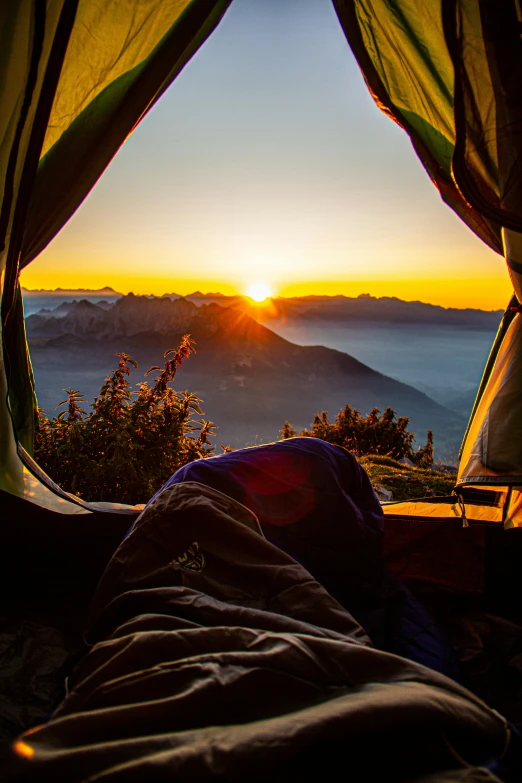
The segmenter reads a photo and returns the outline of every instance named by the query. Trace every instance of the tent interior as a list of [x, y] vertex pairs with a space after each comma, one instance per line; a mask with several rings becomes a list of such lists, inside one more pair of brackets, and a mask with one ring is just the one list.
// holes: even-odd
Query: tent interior
[[[42, 721], [63, 693], [63, 677], [85, 651], [81, 630], [98, 580], [141, 509], [108, 503], [88, 503], [61, 490], [39, 467], [32, 457], [36, 406], [35, 387], [25, 333], [19, 274], [48, 245], [87, 196], [122, 144], [220, 22], [233, 0], [117, 0], [23, 0], [2, 4], [0, 16], [0, 177], [2, 190], [0, 220], [1, 327], [0, 388], [0, 510], [3, 640], [10, 651], [3, 674], [23, 697], [23, 706], [10, 701], [0, 721], [4, 740]], [[333, 0], [338, 19], [374, 100], [410, 137], [413, 148], [443, 199], [478, 237], [504, 257], [514, 289], [488, 359], [461, 449], [457, 485], [452, 496], [385, 503], [384, 556], [388, 570], [415, 588], [448, 634], [466, 670], [469, 687], [516, 724], [522, 722], [522, 618], [519, 604], [522, 508], [522, 196], [522, 14], [518, 0]]]

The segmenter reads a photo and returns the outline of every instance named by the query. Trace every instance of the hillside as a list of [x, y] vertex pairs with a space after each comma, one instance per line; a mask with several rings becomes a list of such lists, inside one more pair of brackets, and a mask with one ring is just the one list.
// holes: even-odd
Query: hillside
[[[465, 426], [465, 418], [448, 410], [414, 388], [379, 373], [345, 353], [320, 346], [299, 346], [287, 341], [242, 312], [214, 304], [198, 306], [184, 299], [152, 298], [127, 295], [108, 307], [81, 301], [70, 306], [66, 315], [58, 318], [48, 313], [30, 316], [26, 321], [40, 404], [50, 413], [63, 397], [62, 389], [68, 386], [81, 389], [91, 401], [114, 362], [114, 352], [126, 351], [139, 361], [140, 372], [159, 362], [165, 350], [175, 346], [183, 333], [190, 333], [197, 343], [197, 354], [190, 358], [179, 377], [178, 388], [189, 388], [203, 398], [205, 414], [219, 425], [218, 442], [239, 446], [274, 439], [286, 418], [297, 428], [308, 426], [315, 412], [325, 409], [332, 415], [348, 402], [363, 412], [390, 405], [401, 415], [409, 415], [412, 430], [419, 433], [419, 444], [424, 443], [426, 429], [434, 430], [439, 453], [445, 461], [454, 455]], [[141, 372], [135, 375], [135, 384], [141, 379]]]
[[390, 501], [398, 501], [437, 495], [451, 495], [457, 481], [456, 468], [453, 472], [449, 466], [436, 464], [429, 468], [423, 468], [408, 464], [408, 459], [400, 462], [387, 457], [371, 455], [361, 457], [360, 461], [367, 472], [373, 486], [381, 500]]

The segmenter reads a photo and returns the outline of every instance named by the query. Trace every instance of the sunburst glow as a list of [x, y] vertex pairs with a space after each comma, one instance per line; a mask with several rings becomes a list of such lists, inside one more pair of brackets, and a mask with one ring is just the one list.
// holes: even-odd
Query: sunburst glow
[[272, 292], [270, 288], [266, 284], [262, 283], [255, 283], [250, 285], [247, 291], [247, 295], [256, 302], [263, 302], [268, 298], [272, 296]]

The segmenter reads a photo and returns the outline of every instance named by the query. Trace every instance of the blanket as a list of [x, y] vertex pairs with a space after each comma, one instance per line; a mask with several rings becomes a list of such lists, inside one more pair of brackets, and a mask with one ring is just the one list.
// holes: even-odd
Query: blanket
[[422, 665], [374, 648], [360, 624], [298, 561], [266, 538], [255, 514], [239, 502], [213, 488], [190, 481], [167, 486], [142, 513], [108, 565], [97, 589], [86, 633], [91, 649], [69, 678], [67, 696], [50, 721], [21, 736], [14, 745], [7, 779], [14, 781], [231, 781], [268, 779], [310, 781], [342, 774], [365, 780], [410, 781], [498, 781], [486, 768], [505, 754], [511, 736], [506, 720], [453, 680]]

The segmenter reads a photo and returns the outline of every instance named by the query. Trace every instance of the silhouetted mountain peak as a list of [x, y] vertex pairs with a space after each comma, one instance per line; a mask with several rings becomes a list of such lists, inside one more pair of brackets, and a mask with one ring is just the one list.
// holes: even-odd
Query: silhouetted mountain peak
[[[100, 310], [97, 304], [91, 302], [85, 299], [81, 299], [80, 301], [76, 301], [72, 303], [75, 311], [79, 313], [86, 312], [93, 313]], [[69, 308], [69, 312], [70, 310], [73, 308]]]

